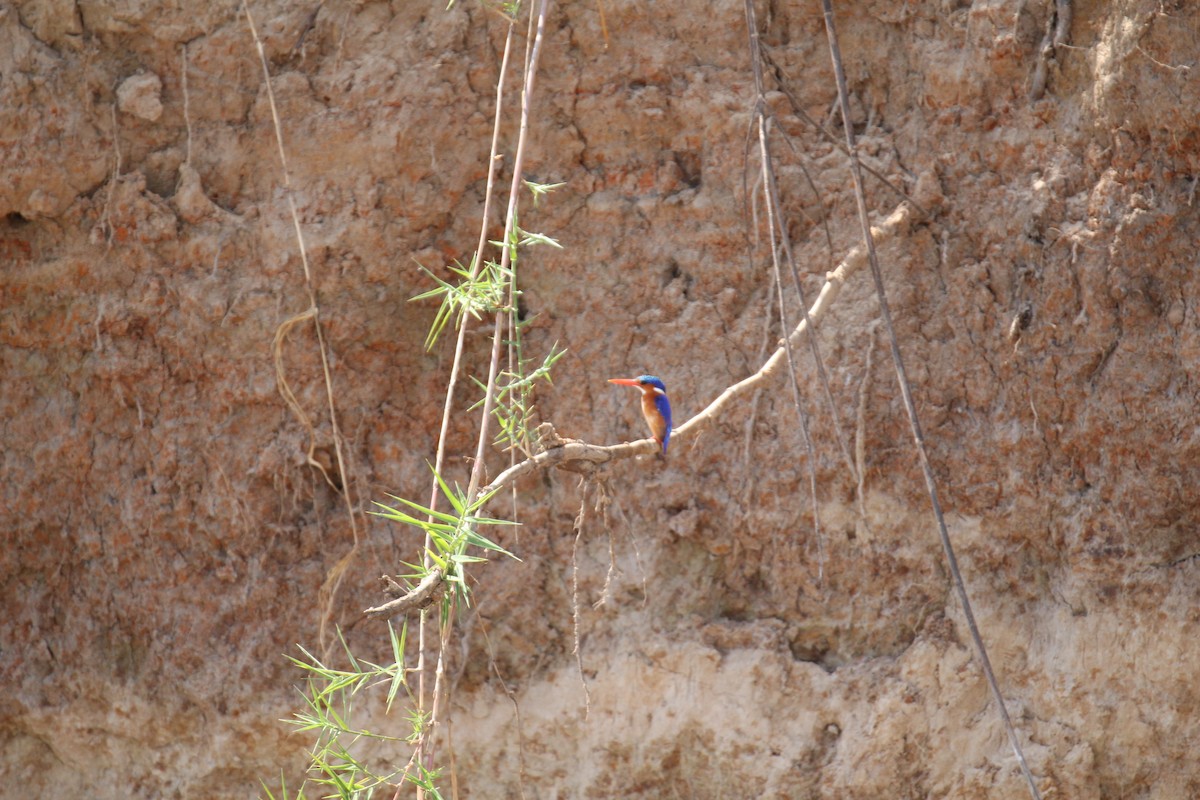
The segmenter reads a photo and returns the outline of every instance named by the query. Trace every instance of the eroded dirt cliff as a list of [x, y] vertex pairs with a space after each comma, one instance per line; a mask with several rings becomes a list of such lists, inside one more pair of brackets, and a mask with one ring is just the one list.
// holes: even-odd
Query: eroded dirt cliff
[[[379, 597], [375, 578], [419, 554], [417, 535], [364, 515], [353, 530], [342, 494], [306, 461], [310, 434], [279, 394], [275, 336], [309, 304], [257, 49], [239, 4], [27, 0], [0, 6], [0, 406], [3, 410], [0, 796], [248, 797], [282, 768], [295, 786], [308, 742], [277, 722], [297, 708], [298, 673], [281, 657], [341, 624], [355, 652], [376, 662], [388, 656], [381, 626], [360, 617]], [[1031, 767], [1047, 798], [1182, 798], [1200, 794], [1197, 599], [1200, 594], [1195, 366], [1199, 357], [1196, 185], [1200, 164], [1197, 9], [1185, 2], [1073, 2], [1069, 39], [1054, 50], [1041, 97], [1031, 91], [1055, 4], [1046, 0], [903, 2], [836, 3], [863, 160], [898, 188], [938, 202], [881, 251], [885, 280], [968, 588]], [[522, 559], [484, 566], [452, 650], [452, 734], [459, 791], [470, 797], [1018, 797], [1025, 793], [950, 587], [868, 277], [856, 275], [819, 329], [841, 425], [864, 467], [861, 493], [844, 462], [805, 347], [797, 352], [815, 440], [820, 529], [813, 526], [807, 460], [785, 377], [673, 447], [669, 460], [620, 461], [601, 474], [611, 513], [590, 517], [572, 561], [582, 491], [575, 476], [547, 472], [520, 485], [520, 531], [504, 540]], [[526, 174], [565, 185], [520, 219], [565, 246], [527, 250], [520, 265], [528, 351], [568, 348], [536, 404], [562, 435], [604, 444], [643, 436], [633, 397], [604, 379], [653, 372], [666, 378], [679, 423], [759, 366], [779, 336], [749, 140], [754, 91], [741, 3], [603, 1], [552, 5], [537, 88]], [[469, 259], [478, 234], [504, 19], [475, 2], [266, 2], [251, 3], [272, 75], [294, 196], [328, 348], [353, 503], [426, 495], [451, 348], [422, 349], [435, 306], [407, 302], [431, 284], [418, 270]], [[819, 3], [758, 4], [782, 196], [808, 297], [859, 239], [845, 156], [803, 117], [841, 132]], [[314, 459], [331, 470], [337, 459], [312, 320], [285, 327], [279, 365], [314, 428]], [[465, 481], [476, 421], [463, 410], [452, 425], [450, 476]], [[872, 177], [866, 200], [879, 220], [902, 199]], [[467, 371], [484, 375], [487, 342], [468, 336]], [[581, 675], [574, 649], [572, 583], [578, 580]], [[500, 145], [510, 158], [517, 131], [509, 118]], [[408, 759], [406, 750], [377, 748], [374, 759]], [[370, 724], [405, 734], [395, 715]]]

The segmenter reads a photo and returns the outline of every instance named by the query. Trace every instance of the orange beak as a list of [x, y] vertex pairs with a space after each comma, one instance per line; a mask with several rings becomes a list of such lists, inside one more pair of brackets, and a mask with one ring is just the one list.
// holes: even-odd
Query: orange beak
[[640, 387], [639, 382], [635, 379], [629, 379], [618, 378], [614, 379], [609, 379], [609, 383], [627, 386]]

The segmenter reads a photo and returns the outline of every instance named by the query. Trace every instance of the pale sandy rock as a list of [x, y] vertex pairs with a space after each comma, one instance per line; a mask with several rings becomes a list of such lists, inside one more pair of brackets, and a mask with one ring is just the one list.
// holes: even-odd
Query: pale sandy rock
[[148, 121], [155, 121], [161, 116], [163, 108], [161, 100], [162, 82], [158, 76], [152, 73], [139, 73], [128, 78], [122, 82], [117, 91], [118, 107], [121, 111]]

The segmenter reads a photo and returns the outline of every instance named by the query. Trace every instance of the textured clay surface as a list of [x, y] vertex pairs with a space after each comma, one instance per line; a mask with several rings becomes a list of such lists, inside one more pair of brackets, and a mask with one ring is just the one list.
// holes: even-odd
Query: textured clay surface
[[[419, 557], [419, 536], [364, 513], [388, 493], [425, 500], [453, 344], [422, 347], [436, 305], [407, 302], [455, 260], [468, 262], [478, 237], [505, 20], [476, 2], [251, 2], [271, 75], [289, 173], [286, 187], [258, 52], [240, 4], [20, 0], [0, 6], [0, 512], [5, 546], [0, 551], [0, 797], [246, 798], [284, 773], [295, 788], [310, 741], [277, 721], [298, 710], [301, 675], [282, 655], [331, 645], [336, 624], [362, 658], [387, 659], [385, 628], [360, 613], [381, 600], [376, 579]], [[1073, 1], [1069, 38], [1045, 63], [1044, 92], [1031, 91], [1056, 4], [1047, 0], [835, 2], [863, 162], [931, 211], [880, 248], [884, 279], [959, 561], [1030, 766], [1047, 798], [1185, 798], [1199, 795], [1200, 440], [1195, 421], [1200, 334], [1198, 9], [1160, 0]], [[669, 457], [612, 463], [586, 486], [562, 471], [525, 479], [504, 543], [522, 558], [483, 565], [449, 651], [450, 736], [460, 797], [1014, 798], [1025, 792], [949, 582], [868, 273], [850, 281], [818, 331], [838, 425], [823, 398], [807, 346], [796, 352], [815, 453], [807, 454], [785, 372], [673, 447]], [[537, 414], [565, 436], [606, 444], [644, 436], [633, 393], [604, 381], [651, 372], [666, 379], [679, 424], [760, 365], [780, 336], [753, 136], [754, 87], [741, 3], [600, 1], [551, 5], [531, 121], [526, 176], [566, 184], [535, 208], [526, 195], [520, 224], [564, 244], [523, 250], [519, 267], [528, 354], [569, 349], [537, 396]], [[842, 135], [819, 3], [757, 5], [781, 197], [807, 298], [859, 239], [847, 159], [812, 124]], [[338, 454], [290, 201], [295, 201], [326, 345], [348, 482], [331, 481]], [[461, 392], [446, 473], [465, 483], [478, 422]], [[499, 184], [510, 181], [519, 88], [509, 76]], [[361, 704], [365, 727], [405, 736], [403, 708], [385, 716], [375, 695]], [[467, 339], [465, 372], [485, 376], [488, 338], [477, 326]], [[866, 203], [878, 222], [903, 200], [871, 176]], [[404, 744], [370, 749], [379, 765], [407, 761]], [[282, 373], [312, 429], [282, 400]], [[514, 64], [525, 54], [524, 21], [514, 34]], [[493, 450], [486, 464], [494, 476], [509, 456]]]

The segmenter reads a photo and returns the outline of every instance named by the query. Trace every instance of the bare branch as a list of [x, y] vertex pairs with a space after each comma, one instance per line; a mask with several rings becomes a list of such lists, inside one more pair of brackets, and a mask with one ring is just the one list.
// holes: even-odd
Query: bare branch
[[[426, 608], [437, 600], [444, 588], [444, 574], [440, 568], [433, 568], [417, 586], [407, 593], [379, 606], [367, 609], [363, 612], [366, 616], [378, 619], [388, 619], [412, 611]], [[396, 581], [388, 576], [382, 576], [381, 580], [384, 584], [384, 592], [393, 596], [404, 590]]]
[[[573, 440], [564, 440], [552, 434], [543, 434], [542, 441], [551, 446], [536, 455], [509, 467], [479, 491], [474, 497], [494, 494], [525, 476], [553, 467], [586, 474], [603, 464], [642, 455], [653, 455], [659, 451], [659, 444], [651, 438], [616, 445], [604, 446]], [[673, 432], [672, 441], [677, 442], [695, 434], [700, 426], [715, 419], [730, 403], [749, 394], [772, 377], [787, 356], [783, 342], [756, 373], [727, 388], [703, 410]], [[826, 282], [813, 306], [809, 309], [807, 321], [802, 321], [788, 337], [794, 347], [807, 331], [810, 323], [815, 326], [826, 314], [847, 280], [867, 262], [865, 249], [857, 247], [850, 251], [840, 265], [826, 276]], [[386, 619], [421, 607], [432, 590], [426, 585], [443, 582], [442, 570], [435, 568], [418, 587], [402, 597], [363, 612], [369, 617]], [[915, 212], [909, 204], [903, 203], [872, 231], [876, 242], [884, 242], [908, 230]]]
[[[681, 437], [686, 438], [693, 429], [716, 418], [728, 404], [769, 379], [779, 368], [786, 358], [786, 352], [782, 344], [756, 373], [727, 388], [705, 409], [671, 433], [674, 442]], [[817, 326], [840, 292], [847, 279], [867, 263], [867, 250], [861, 246], [856, 246], [847, 255], [838, 267], [826, 275], [826, 281], [817, 299], [809, 310], [808, 320], [801, 321], [789, 336], [791, 344], [796, 345], [807, 331], [810, 323]], [[900, 204], [880, 225], [871, 229], [877, 243], [886, 241], [907, 230], [914, 217], [914, 210], [908, 202]]]

